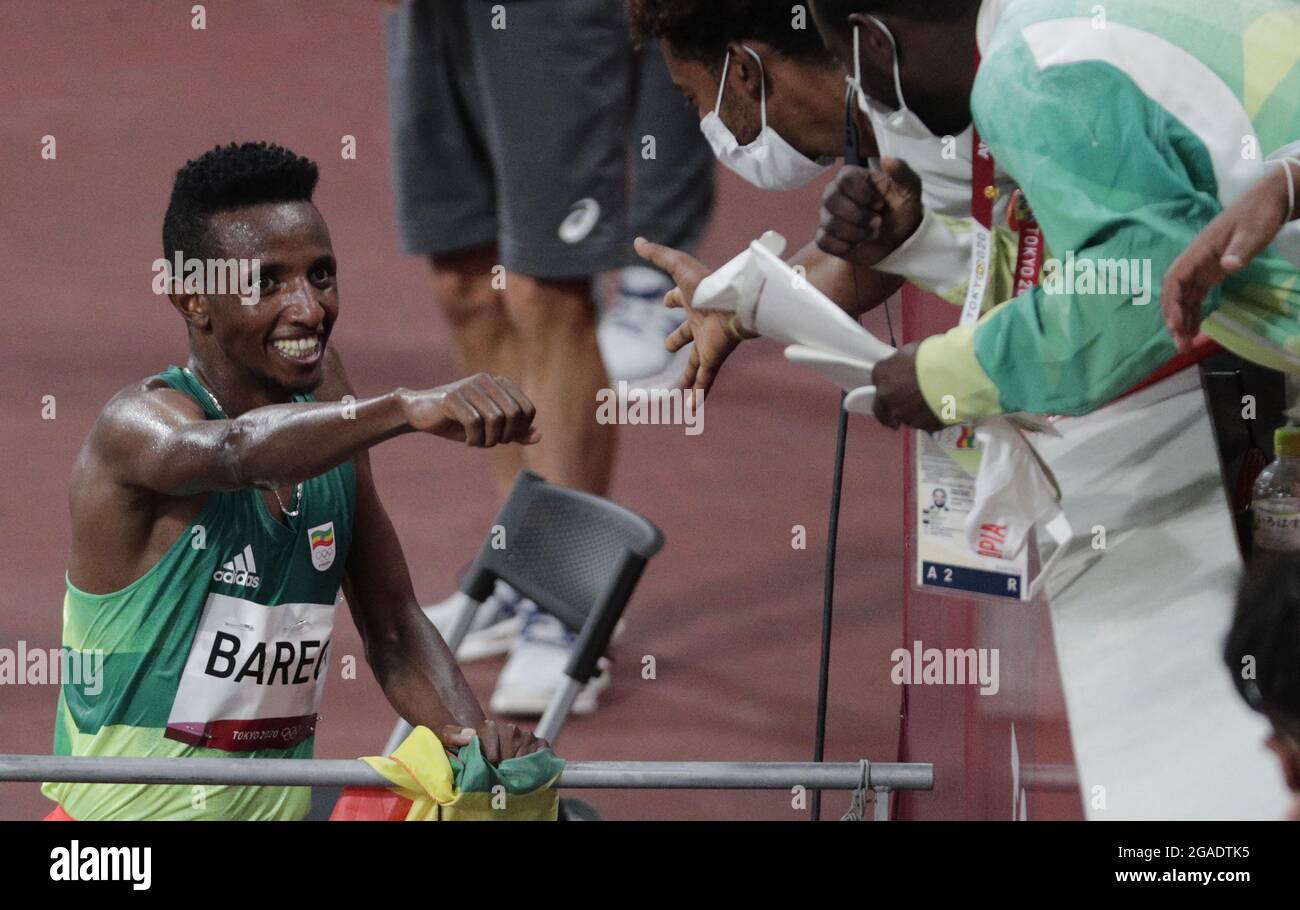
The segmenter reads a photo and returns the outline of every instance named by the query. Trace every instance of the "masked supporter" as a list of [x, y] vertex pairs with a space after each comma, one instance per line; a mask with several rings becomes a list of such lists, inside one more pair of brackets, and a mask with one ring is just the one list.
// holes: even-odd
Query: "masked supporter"
[[[627, 0], [634, 34], [641, 41], [658, 40], [674, 82], [700, 114], [701, 126], [722, 163], [760, 189], [780, 191], [804, 185], [825, 172], [844, 151], [846, 140], [845, 78], [808, 19], [792, 9], [757, 0], [723, 0], [708, 5], [681, 0]], [[899, 266], [888, 254], [916, 231], [924, 206], [942, 216], [970, 215], [973, 132], [969, 118], [946, 133], [934, 133], [881, 110], [859, 111], [855, 105], [848, 112], [864, 160], [886, 153], [875, 169], [848, 167], [837, 189], [881, 214], [869, 246], [876, 251], [871, 269], [857, 268], [811, 243], [789, 261], [803, 268], [809, 282], [855, 317], [887, 300], [912, 274], [949, 288], [959, 286], [970, 268], [969, 244], [956, 232], [944, 238], [932, 236], [925, 254]], [[691, 319], [668, 339], [674, 351], [695, 342], [682, 385], [707, 391], [725, 360], [745, 336], [728, 317], [689, 311], [694, 288], [711, 270], [689, 255], [650, 242], [638, 241], [638, 252], [674, 276], [679, 289], [668, 297], [670, 306], [687, 308]], [[997, 230], [990, 267], [1001, 286], [1011, 288], [1015, 240], [1009, 231]], [[1000, 173], [994, 178], [1003, 191], [995, 206], [996, 218], [1004, 218], [1013, 185]]]
[[[1049, 251], [1040, 280], [1004, 297], [990, 286], [983, 318], [903, 348], [874, 367], [875, 413], [883, 423], [930, 430], [1016, 412], [1059, 416], [1034, 439], [1038, 457], [1054, 474], [1064, 530], [1055, 547], [1038, 537], [1044, 582], [1082, 776], [1141, 773], [1121, 769], [1112, 730], [1095, 720], [1104, 713], [1135, 709], [1126, 748], [1159, 750], [1188, 723], [1175, 702], [1197, 693], [1197, 725], [1223, 734], [1176, 772], [1181, 785], [1217, 762], [1255, 769], [1263, 757], [1238, 735], [1249, 727], [1236, 703], [1206, 684], [1205, 651], [1219, 634], [1228, 605], [1222, 593], [1242, 569], [1215, 443], [1226, 435], [1211, 416], [1229, 408], [1241, 423], [1247, 398], [1236, 392], [1231, 408], [1206, 404], [1213, 374], [1262, 367], [1270, 390], [1281, 386], [1280, 370], [1300, 371], [1300, 288], [1293, 265], [1270, 248], [1205, 294], [1205, 335], [1187, 355], [1179, 355], [1160, 315], [1161, 279], [1198, 234], [1275, 167], [1246, 149], [1276, 150], [1299, 134], [1297, 44], [1276, 39], [1296, 29], [1296, 6], [1284, 0], [1114, 0], [1103, 5], [1067, 0], [813, 0], [814, 17], [832, 51], [859, 86], [862, 109], [907, 110], [931, 132], [951, 131], [972, 116], [985, 148], [1016, 183]], [[879, 252], [851, 239], [871, 224], [877, 213], [840, 193], [824, 248], [867, 266]], [[962, 232], [976, 242], [977, 229], [927, 213], [915, 234], [891, 254], [895, 262], [927, 247], [929, 237]], [[1141, 642], [1172, 637], [1180, 644], [1164, 651], [1159, 669], [1147, 666]], [[1209, 367], [1211, 357], [1230, 357], [1225, 369]]]
[[[866, 110], [892, 106], [905, 88], [910, 121], [932, 131], [954, 130], [973, 115], [988, 149], [1020, 186], [1055, 256], [1069, 258], [1062, 271], [1136, 262], [1142, 276], [1102, 290], [1069, 280], [1029, 289], [981, 320], [904, 350], [877, 369], [877, 408], [883, 420], [930, 429], [1002, 412], [1083, 414], [1107, 403], [1169, 362], [1176, 352], [1160, 321], [1159, 288], [1145, 283], [1145, 276], [1162, 276], [1199, 231], [1257, 180], [1266, 164], [1240, 155], [1242, 136], [1256, 136], [1264, 149], [1297, 132], [1295, 106], [1262, 103], [1287, 86], [1267, 83], [1273, 57], [1286, 52], [1267, 40], [1267, 18], [1286, 15], [1291, 6], [1278, 0], [1249, 0], [1232, 19], [1240, 40], [1225, 41], [1220, 4], [1202, 3], [1108, 3], [1100, 14], [1073, 0], [947, 0], [927, 5], [924, 18], [902, 0], [820, 0], [813, 7], [825, 39], [849, 72], [861, 72], [859, 103]], [[1206, 297], [1206, 312], [1222, 311], [1206, 332], [1243, 356], [1276, 369], [1300, 369], [1300, 358], [1290, 352], [1300, 301], [1292, 267], [1278, 256], [1261, 256]], [[868, 210], [850, 205], [830, 214], [847, 232], [871, 221]], [[929, 217], [917, 232], [919, 238], [948, 227]], [[854, 251], [834, 243], [834, 252], [861, 263]], [[946, 395], [957, 404], [940, 418]], [[968, 58], [971, 65], [937, 65]], [[977, 52], [984, 58], [975, 79]], [[1155, 124], [1138, 132], [1133, 123]]]

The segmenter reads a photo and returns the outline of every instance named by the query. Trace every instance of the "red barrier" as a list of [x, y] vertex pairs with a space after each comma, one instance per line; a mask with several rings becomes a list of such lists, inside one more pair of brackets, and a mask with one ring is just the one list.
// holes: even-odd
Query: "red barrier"
[[[975, 649], [997, 657], [997, 687], [982, 695], [980, 684], [905, 684], [902, 703], [899, 760], [933, 762], [937, 779], [933, 792], [897, 794], [894, 813], [901, 819], [1081, 819], [1083, 813], [1045, 598], [1029, 603], [919, 590], [915, 585], [915, 434], [908, 432], [905, 444], [905, 567], [903, 648], [910, 652], [920, 649]], [[903, 339], [912, 341], [945, 331], [957, 324], [958, 308], [906, 285], [903, 292]], [[1031, 554], [1031, 571], [1036, 571], [1036, 561]]]
[[365, 821], [404, 821], [413, 803], [388, 788], [370, 788], [346, 787], [342, 792], [332, 812], [329, 820], [346, 822]]

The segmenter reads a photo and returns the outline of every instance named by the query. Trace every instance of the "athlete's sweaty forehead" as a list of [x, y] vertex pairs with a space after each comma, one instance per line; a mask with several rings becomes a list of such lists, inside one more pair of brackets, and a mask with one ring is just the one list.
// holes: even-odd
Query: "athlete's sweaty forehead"
[[312, 202], [297, 201], [258, 204], [215, 214], [209, 220], [205, 245], [213, 256], [222, 258], [255, 259], [260, 261], [264, 270], [270, 267], [291, 268], [294, 264], [309, 265], [322, 257], [333, 257], [332, 244], [324, 218]]

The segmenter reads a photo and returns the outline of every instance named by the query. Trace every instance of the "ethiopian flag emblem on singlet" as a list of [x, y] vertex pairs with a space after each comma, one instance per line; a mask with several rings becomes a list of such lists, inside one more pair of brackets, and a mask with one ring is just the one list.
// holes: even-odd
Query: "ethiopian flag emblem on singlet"
[[329, 569], [333, 565], [336, 551], [333, 521], [308, 529], [308, 536], [312, 563], [316, 570], [323, 572]]

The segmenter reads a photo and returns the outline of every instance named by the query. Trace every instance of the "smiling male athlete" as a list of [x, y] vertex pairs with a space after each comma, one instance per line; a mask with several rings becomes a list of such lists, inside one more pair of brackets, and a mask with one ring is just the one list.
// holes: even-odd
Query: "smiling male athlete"
[[[344, 590], [370, 665], [390, 702], [407, 721], [434, 729], [446, 745], [464, 745], [477, 733], [491, 762], [541, 749], [545, 744], [515, 726], [488, 722], [443, 641], [418, 607], [400, 543], [373, 484], [367, 449], [405, 432], [423, 432], [481, 447], [538, 441], [533, 406], [511, 380], [482, 374], [439, 388], [355, 399], [329, 338], [339, 311], [335, 258], [325, 221], [311, 200], [318, 177], [317, 165], [278, 146], [252, 143], [215, 148], [178, 171], [162, 231], [166, 258], [259, 262], [258, 294], [247, 297], [190, 288], [169, 295], [188, 326], [189, 364], [169, 369], [119, 392], [104, 408], [79, 454], [70, 485], [72, 536], [64, 611], [63, 645], [74, 654], [103, 653], [102, 685], [63, 685], [56, 718], [55, 753], [68, 755], [177, 757], [310, 758], [339, 591]], [[46, 783], [42, 791], [60, 804], [53, 816], [80, 819], [299, 819], [309, 810], [307, 788], [74, 784]]]

